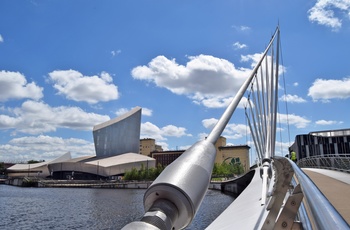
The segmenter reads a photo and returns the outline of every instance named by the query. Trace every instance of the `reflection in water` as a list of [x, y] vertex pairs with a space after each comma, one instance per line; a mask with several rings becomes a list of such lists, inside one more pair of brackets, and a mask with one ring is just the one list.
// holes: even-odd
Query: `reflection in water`
[[[0, 185], [0, 229], [120, 229], [128, 223], [141, 218], [144, 213], [143, 206], [143, 195], [146, 190], [140, 189], [96, 189], [74, 188], [26, 188], [3, 185]], [[234, 199], [217, 191], [209, 190], [193, 222], [187, 229], [203, 229], [211, 223]]]

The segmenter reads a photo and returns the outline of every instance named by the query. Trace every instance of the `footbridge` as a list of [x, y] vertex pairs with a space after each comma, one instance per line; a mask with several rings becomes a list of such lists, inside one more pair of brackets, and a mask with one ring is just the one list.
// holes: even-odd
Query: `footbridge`
[[[249, 176], [241, 177], [237, 180], [224, 181], [222, 187], [230, 192], [235, 192], [236, 184], [244, 184], [243, 180], [248, 180], [249, 184], [237, 198], [207, 229], [231, 229], [234, 227], [239, 227], [243, 229], [349, 229], [350, 219], [350, 172], [349, 174], [350, 164], [342, 168], [326, 167], [319, 165], [314, 165], [308, 164], [308, 167], [301, 168], [293, 162], [286, 158], [275, 159], [276, 171], [280, 175], [273, 179], [277, 180], [270, 192], [270, 202], [268, 207], [259, 206], [256, 201], [261, 199], [256, 192], [261, 190], [261, 181], [259, 169], [255, 169], [249, 172], [249, 174], [254, 173], [253, 179]], [[251, 222], [252, 219], [259, 220], [264, 220], [264, 225], [259, 221], [255, 222]], [[347, 161], [350, 159], [343, 158], [338, 161]], [[277, 165], [276, 162], [283, 162]], [[310, 162], [310, 159], [305, 159], [306, 160]]]
[[[145, 212], [142, 218], [126, 225], [123, 229], [127, 230], [144, 229], [184, 229], [191, 223], [199, 208], [209, 186], [216, 155], [215, 143], [222, 133], [244, 95], [247, 100], [245, 113], [254, 144], [254, 148], [258, 158], [258, 167], [251, 172], [252, 178], [250, 182], [237, 198], [207, 229], [326, 229], [349, 229], [349, 225], [340, 212], [341, 207], [336, 209], [321, 191], [322, 185], [315, 185], [317, 178], [311, 179], [308, 175], [316, 172], [304, 169], [287, 158], [275, 155], [278, 101], [279, 71], [284, 68], [279, 65], [280, 45], [280, 31], [277, 27], [260, 59], [232, 100], [206, 139], [195, 143], [163, 171], [145, 192], [143, 202]], [[342, 196], [350, 196], [348, 192]]]

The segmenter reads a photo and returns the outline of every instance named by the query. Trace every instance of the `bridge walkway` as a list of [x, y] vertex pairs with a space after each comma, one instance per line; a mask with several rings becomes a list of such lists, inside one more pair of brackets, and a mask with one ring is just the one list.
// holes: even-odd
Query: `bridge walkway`
[[330, 170], [323, 169], [309, 168], [301, 168], [304, 172], [315, 184], [335, 208], [347, 222], [350, 226], [350, 174], [348, 173]]

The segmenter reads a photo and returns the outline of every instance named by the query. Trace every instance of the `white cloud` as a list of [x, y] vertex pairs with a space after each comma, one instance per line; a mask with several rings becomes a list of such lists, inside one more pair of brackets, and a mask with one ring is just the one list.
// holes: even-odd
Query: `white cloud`
[[114, 113], [118, 116], [120, 116], [130, 111], [129, 109], [125, 108], [121, 108], [119, 109]]
[[24, 75], [18, 72], [14, 72], [6, 71], [2, 70], [4, 71], [0, 71], [0, 101], [6, 101], [12, 99], [23, 99], [27, 98], [29, 99], [38, 100], [42, 98], [43, 96], [43, 88], [37, 86], [35, 82], [27, 83], [27, 81]]
[[288, 102], [293, 103], [305, 103], [306, 101], [306, 100], [296, 95], [292, 95], [288, 94], [287, 95], [283, 95], [279, 100]]
[[25, 162], [29, 160], [51, 160], [56, 158], [69, 151], [73, 157], [86, 156], [91, 155], [91, 156], [95, 155], [94, 144], [85, 140], [81, 139], [72, 138], [66, 139], [59, 137], [55, 137], [43, 135], [37, 136], [29, 136], [11, 139], [8, 143], [4, 145], [0, 145], [0, 161], [6, 161]]
[[[118, 116], [120, 116], [130, 111], [132, 109], [123, 108], [121, 108], [117, 110], [115, 114]], [[143, 106], [142, 111], [142, 115], [145, 116], [152, 116], [153, 111], [151, 109], [145, 108]]]
[[206, 128], [212, 130], [218, 121], [218, 119], [214, 118], [209, 118], [211, 119], [206, 119], [202, 120], [202, 125]]
[[332, 125], [340, 124], [344, 123], [340, 121], [328, 120], [319, 120], [315, 122], [317, 125]]
[[349, 16], [350, 12], [350, 1], [348, 0], [318, 0], [316, 4], [308, 11], [309, 15], [309, 19], [311, 22], [315, 22], [321, 25], [323, 25], [331, 28], [336, 31], [337, 30], [341, 28], [343, 19], [346, 18], [344, 15], [348, 15], [347, 17]]
[[94, 104], [100, 102], [104, 102], [118, 99], [119, 95], [117, 86], [112, 83], [113, 79], [108, 73], [104, 72], [101, 73], [100, 76], [95, 75], [93, 76], [85, 76], [79, 72], [74, 70], [57, 70], [49, 73], [49, 79], [53, 82], [55, 90], [58, 90], [58, 94], [64, 95], [68, 99], [76, 101], [82, 101], [86, 102], [90, 104]]
[[164, 142], [158, 142], [156, 139], [156, 144], [161, 146], [163, 150], [164, 151], [168, 151], [169, 149], [168, 143]]
[[248, 47], [246, 44], [242, 44], [238, 42], [235, 42], [233, 45], [234, 49], [243, 49]]
[[30, 101], [25, 101], [21, 106], [7, 111], [8, 115], [4, 114], [0, 115], [0, 129], [14, 130], [14, 132], [18, 132], [30, 134], [38, 134], [55, 131], [59, 128], [67, 128], [77, 130], [83, 130], [87, 131], [92, 129], [94, 125], [104, 122], [110, 119], [108, 116], [101, 115], [93, 113], [88, 113], [77, 107], [65, 107], [67, 106], [52, 107], [42, 102]]
[[121, 50], [115, 50], [117, 51], [114, 50], [112, 51], [111, 52], [111, 53], [113, 57], [119, 55], [121, 52]]
[[[223, 135], [228, 139], [239, 139], [249, 134], [250, 134], [250, 132], [249, 127], [243, 124], [235, 124], [231, 123], [233, 124], [227, 124], [223, 132]], [[202, 125], [206, 128], [212, 130], [218, 121], [218, 119], [212, 118], [208, 119], [206, 119], [202, 120]]]
[[242, 25], [240, 26], [233, 26], [233, 29], [234, 27], [237, 31], [242, 32], [246, 32], [251, 30], [251, 28], [247, 26]]
[[350, 78], [345, 78], [341, 80], [329, 79], [331, 80], [320, 79], [316, 79], [312, 85], [309, 89], [308, 94], [314, 101], [320, 100], [324, 102], [328, 102], [331, 99], [346, 99], [350, 97]]
[[161, 127], [161, 131], [162, 135], [167, 136], [181, 137], [184, 136], [191, 136], [190, 134], [186, 134], [186, 128], [181, 127], [177, 127], [173, 125], [168, 125], [162, 128]]
[[0, 35], [0, 43], [4, 42], [4, 40], [1, 34]]
[[186, 65], [181, 65], [176, 63], [175, 59], [170, 60], [163, 56], [158, 56], [151, 61], [147, 66], [141, 66], [135, 67], [132, 71], [133, 78], [152, 82], [159, 87], [162, 87], [167, 89], [174, 93], [181, 95], [186, 95], [193, 100], [195, 103], [207, 106], [219, 107], [223, 104], [227, 103], [227, 98], [235, 94], [251, 71], [250, 69], [236, 68], [233, 64], [226, 60], [207, 55], [201, 55], [197, 56], [191, 56]]
[[289, 150], [290, 144], [291, 143], [287, 142], [276, 141], [275, 146], [275, 155], [278, 156], [284, 156], [288, 154], [289, 154]]
[[157, 126], [153, 124], [150, 122], [144, 122], [146, 123], [141, 123], [141, 139], [144, 138], [152, 138], [158, 141], [166, 140], [166, 138], [161, 135], [161, 129]]
[[142, 108], [142, 115], [147, 116], [152, 116], [153, 110], [146, 108]]
[[250, 131], [249, 126], [242, 124], [228, 124], [225, 129], [223, 133], [224, 135], [227, 139], [239, 139], [246, 136], [250, 134]]
[[305, 128], [311, 121], [307, 119], [297, 115], [293, 114], [277, 114], [278, 123], [279, 122], [283, 124], [288, 124], [293, 125], [297, 128]]
[[232, 101], [233, 97], [214, 97], [208, 98], [202, 97], [201, 99], [197, 97], [196, 99], [200, 99], [201, 103], [206, 107], [211, 108], [226, 108], [229, 104]]
[[185, 128], [181, 127], [177, 127], [173, 125], [168, 125], [164, 127], [160, 128], [150, 122], [146, 122], [141, 124], [141, 138], [152, 138], [157, 140], [158, 141], [163, 141], [168, 139], [165, 137], [174, 137], [191, 136], [191, 134], [187, 134]]
[[293, 86], [297, 87], [299, 84], [300, 83], [297, 82], [293, 83]]

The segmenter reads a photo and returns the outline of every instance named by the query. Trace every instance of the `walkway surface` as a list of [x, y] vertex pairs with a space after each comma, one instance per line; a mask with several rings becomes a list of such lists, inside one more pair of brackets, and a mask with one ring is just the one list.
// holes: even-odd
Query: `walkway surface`
[[350, 226], [350, 174], [342, 172], [322, 169], [306, 168], [301, 168], [305, 173], [315, 184], [335, 208], [342, 216], [347, 222]]

